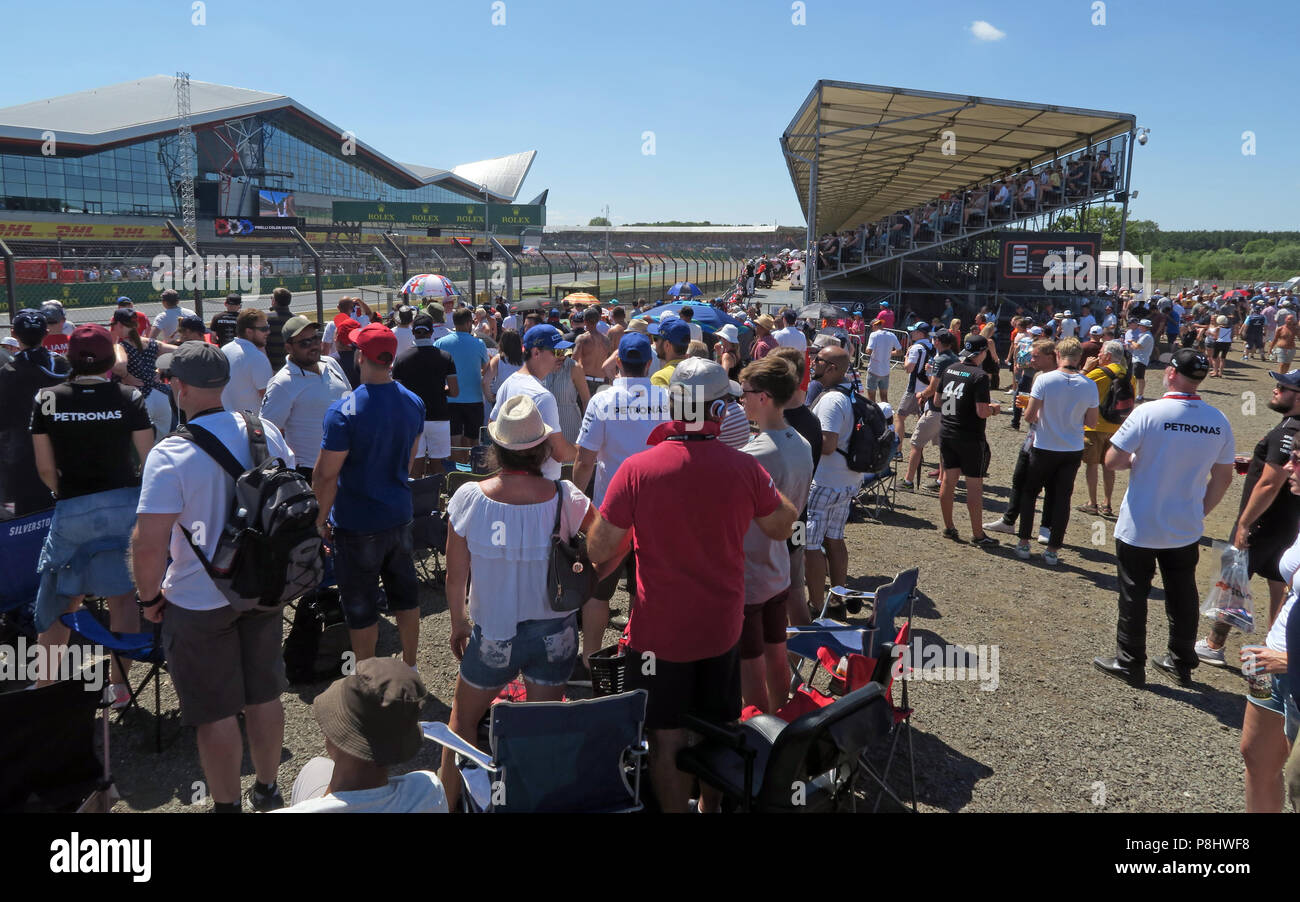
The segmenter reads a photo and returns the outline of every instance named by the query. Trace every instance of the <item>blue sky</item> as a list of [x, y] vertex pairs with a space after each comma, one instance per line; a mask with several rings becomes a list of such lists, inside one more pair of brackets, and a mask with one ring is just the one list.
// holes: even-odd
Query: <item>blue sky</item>
[[[9, 4], [4, 14], [6, 79], [0, 81], [0, 107], [183, 68], [195, 79], [287, 94], [396, 159], [443, 167], [525, 149], [540, 151], [521, 199], [550, 188], [548, 222], [584, 224], [608, 203], [614, 223], [664, 219], [800, 224], [804, 222], [777, 141], [818, 77], [1134, 113], [1152, 137], [1135, 155], [1133, 216], [1157, 220], [1163, 228], [1294, 229], [1300, 180], [1295, 90], [1300, 4], [1271, 0], [1242, 2], [1106, 0], [1106, 25], [1092, 26], [1093, 0], [892, 3], [804, 0], [806, 25], [794, 26], [791, 0], [504, 0], [505, 25], [494, 26], [492, 0], [372, 0], [368, 3], [206, 0], [206, 26], [193, 26], [190, 2], [46, 3]], [[970, 27], [984, 21], [1005, 36], [980, 41]], [[1255, 133], [1256, 154], [1242, 155], [1242, 132]], [[646, 131], [655, 132], [655, 154], [641, 153]]]

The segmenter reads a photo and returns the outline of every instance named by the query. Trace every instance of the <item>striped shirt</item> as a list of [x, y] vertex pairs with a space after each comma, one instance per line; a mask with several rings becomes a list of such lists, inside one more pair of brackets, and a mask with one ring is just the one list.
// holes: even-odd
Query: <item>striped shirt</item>
[[743, 448], [750, 441], [750, 431], [749, 422], [743, 408], [736, 401], [728, 401], [719, 437], [722, 442], [734, 448], [739, 449]]

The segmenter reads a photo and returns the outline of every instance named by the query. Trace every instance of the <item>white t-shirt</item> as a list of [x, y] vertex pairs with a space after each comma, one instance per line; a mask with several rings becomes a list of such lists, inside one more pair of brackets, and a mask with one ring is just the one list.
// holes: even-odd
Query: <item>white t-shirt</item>
[[230, 367], [230, 380], [222, 391], [222, 406], [231, 411], [245, 410], [258, 413], [263, 399], [258, 392], [265, 390], [274, 375], [271, 364], [265, 352], [247, 339], [237, 338], [221, 348], [228, 360]]
[[1134, 454], [1133, 466], [1115, 529], [1115, 537], [1127, 544], [1150, 549], [1180, 548], [1198, 541], [1203, 531], [1203, 502], [1206, 483], [1212, 464], [1232, 464], [1235, 456], [1234, 434], [1224, 413], [1200, 400], [1188, 400], [1168, 396], [1137, 407], [1111, 439], [1113, 447]]
[[[835, 433], [838, 437], [837, 450], [823, 455], [817, 465], [813, 481], [815, 485], [835, 491], [855, 488], [861, 484], [863, 474], [850, 470], [845, 455], [839, 452], [847, 449], [854, 421], [851, 400], [839, 390], [831, 388], [823, 391], [818, 397], [813, 411], [817, 417], [823, 432]], [[846, 388], [851, 387], [848, 383], [840, 383]]]
[[414, 346], [414, 335], [411, 327], [399, 325], [392, 330], [397, 340], [397, 350], [394, 358], [409, 348]]
[[803, 332], [794, 326], [787, 326], [774, 332], [773, 336], [777, 342], [778, 346], [795, 348], [801, 351], [806, 351], [808, 346], [807, 339]]
[[598, 507], [603, 501], [608, 485], [622, 463], [630, 456], [646, 449], [646, 441], [655, 427], [670, 418], [668, 392], [662, 386], [652, 386], [649, 377], [617, 377], [610, 388], [592, 396], [586, 410], [576, 444], [580, 447], [596, 453], [594, 500]]
[[501, 327], [503, 331], [517, 331], [521, 320], [517, 314], [511, 314], [503, 320]]
[[1064, 318], [1058, 322], [1058, 338], [1066, 338], [1075, 337], [1078, 330], [1078, 322], [1072, 318]]
[[153, 319], [153, 327], [160, 329], [159, 340], [170, 343], [175, 340], [179, 319], [183, 316], [194, 316], [193, 312], [180, 306], [173, 308], [165, 308]]
[[1108, 313], [1104, 315], [1101, 325], [1102, 325], [1104, 329], [1117, 327], [1118, 320], [1116, 315], [1113, 313]]
[[[489, 417], [489, 422], [495, 422], [504, 403], [510, 398], [516, 395], [525, 395], [531, 398], [538, 408], [544, 422], [556, 432], [561, 432], [557, 401], [554, 395], [549, 392], [542, 383], [525, 370], [521, 369], [508, 377], [501, 385], [497, 392], [496, 401]], [[560, 479], [561, 464], [549, 456], [542, 466], [542, 475], [549, 480]]]
[[1033, 432], [1033, 446], [1041, 450], [1065, 452], [1082, 451], [1084, 447], [1084, 416], [1089, 409], [1098, 407], [1098, 394], [1095, 382], [1080, 373], [1069, 373], [1058, 369], [1047, 373], [1040, 374], [1033, 384], [1030, 397], [1042, 401], [1041, 415]]
[[322, 337], [322, 343], [327, 344], [331, 346], [328, 356], [337, 361], [340, 360], [337, 346], [334, 344], [337, 330], [334, 322], [331, 321], [326, 324]]
[[1137, 342], [1137, 347], [1131, 349], [1134, 362], [1143, 364], [1144, 366], [1149, 364], [1150, 356], [1154, 348], [1154, 338], [1150, 332], [1140, 332], [1135, 329], [1131, 329], [1125, 334], [1126, 342]]
[[689, 321], [687, 324], [690, 330], [691, 340], [694, 341], [703, 341], [703, 331], [701, 326], [693, 321]]
[[[182, 526], [198, 539], [201, 528], [204, 540], [200, 544], [209, 561], [215, 550], [234, 498], [235, 480], [220, 465], [191, 441], [177, 436], [166, 437], [150, 451], [144, 467], [138, 513], [180, 514], [172, 531], [169, 550], [172, 559], [161, 587], [170, 603], [189, 610], [215, 610], [229, 603], [207, 574], [181, 530]], [[244, 419], [231, 412], [223, 411], [198, 418], [192, 422], [210, 432], [228, 448], [244, 468], [253, 465]], [[269, 456], [282, 458], [290, 468], [297, 465], [295, 457], [273, 422], [263, 420]]]
[[419, 813], [445, 813], [449, 811], [444, 790], [436, 774], [428, 771], [415, 771], [410, 773], [389, 778], [387, 785], [378, 788], [329, 794], [304, 801], [273, 813], [371, 813], [394, 814]]
[[1097, 324], [1096, 318], [1090, 314], [1085, 314], [1078, 318], [1078, 332], [1080, 336], [1089, 337], [1091, 332], [1091, 328]]
[[[555, 522], [556, 506], [555, 497], [533, 504], [514, 505], [495, 501], [484, 495], [479, 482], [462, 485], [448, 502], [448, 520], [452, 529], [467, 541], [474, 573], [469, 595], [469, 614], [485, 639], [502, 641], [514, 638], [520, 621], [562, 618], [569, 614], [550, 609], [547, 575], [551, 550], [550, 539]], [[581, 490], [566, 480], [560, 482], [564, 504], [559, 535], [567, 539], [580, 528], [590, 503]]]
[[1289, 617], [1297, 595], [1297, 578], [1300, 574], [1300, 537], [1282, 554], [1279, 563], [1279, 572], [1289, 585], [1289, 592], [1284, 604], [1279, 611], [1267, 635], [1265, 644], [1268, 648], [1282, 652], [1287, 652], [1286, 630]]
[[867, 340], [867, 351], [869, 355], [868, 373], [878, 376], [889, 375], [891, 354], [896, 350], [901, 350], [901, 345], [897, 337], [892, 332], [882, 329], [870, 333]]

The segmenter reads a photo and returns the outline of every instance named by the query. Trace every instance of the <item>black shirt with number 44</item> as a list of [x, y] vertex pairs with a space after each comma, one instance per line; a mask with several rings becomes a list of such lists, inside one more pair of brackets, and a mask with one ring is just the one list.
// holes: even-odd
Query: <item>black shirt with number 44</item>
[[153, 429], [139, 390], [124, 385], [97, 380], [66, 383], [38, 392], [34, 402], [31, 421], [31, 433], [49, 435], [59, 476], [59, 497], [63, 499], [140, 485], [133, 450], [132, 432]]
[[962, 363], [957, 363], [949, 366], [943, 371], [936, 397], [942, 417], [941, 438], [956, 439], [983, 439], [985, 435], [986, 420], [978, 415], [977, 404], [990, 402], [990, 385], [988, 375], [981, 368]]

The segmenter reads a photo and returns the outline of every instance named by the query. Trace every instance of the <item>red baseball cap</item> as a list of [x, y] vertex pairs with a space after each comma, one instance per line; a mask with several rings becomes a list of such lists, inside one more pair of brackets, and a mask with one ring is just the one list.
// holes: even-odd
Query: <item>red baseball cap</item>
[[361, 328], [359, 323], [355, 320], [349, 317], [336, 325], [336, 338], [339, 345], [344, 348], [352, 347], [354, 340], [352, 336]]
[[395, 334], [386, 326], [381, 323], [370, 323], [355, 334], [353, 340], [361, 354], [371, 362], [383, 365], [391, 364], [397, 350], [397, 340]]

